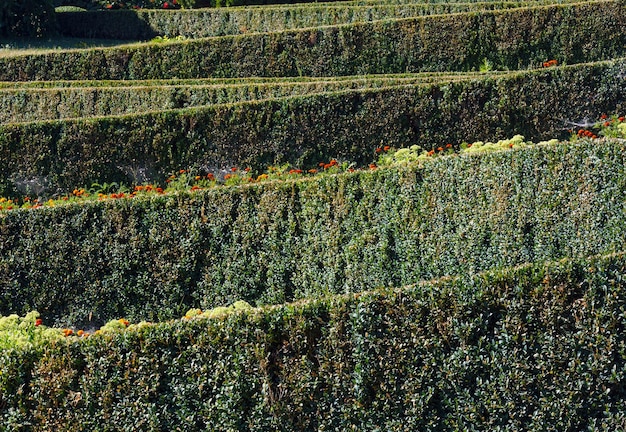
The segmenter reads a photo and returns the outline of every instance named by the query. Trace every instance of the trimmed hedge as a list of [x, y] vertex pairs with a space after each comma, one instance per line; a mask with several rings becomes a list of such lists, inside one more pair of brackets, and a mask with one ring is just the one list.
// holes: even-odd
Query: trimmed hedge
[[497, 1], [465, 3], [421, 3], [415, 4], [405, 3], [332, 5], [315, 3], [315, 7], [299, 5], [268, 8], [254, 8], [183, 10], [174, 13], [170, 11], [140, 10], [97, 11], [87, 13], [63, 13], [57, 15], [61, 34], [72, 37], [107, 38], [111, 39], [142, 40], [151, 39], [158, 35], [172, 37], [181, 36], [196, 38], [282, 30], [372, 21], [393, 18], [404, 18], [427, 15], [446, 14], [482, 10], [496, 10], [543, 4], [553, 4], [558, 2], [550, 0], [528, 2], [503, 2]]
[[155, 180], [164, 179], [165, 175], [183, 168], [217, 169], [238, 166], [264, 170], [269, 165], [289, 162], [302, 168], [309, 168], [332, 157], [357, 162], [360, 166], [371, 162], [374, 149], [382, 144], [399, 147], [417, 143], [428, 149], [449, 143], [507, 138], [519, 133], [533, 140], [554, 138], [570, 127], [562, 119], [573, 121], [587, 117], [596, 118], [602, 113], [619, 113], [626, 110], [626, 81], [620, 77], [626, 64], [621, 61], [549, 69], [466, 82], [445, 82], [428, 86], [402, 86], [387, 89], [357, 90], [325, 94], [116, 117], [46, 122], [0, 126], [0, 197], [13, 195], [18, 183], [35, 179], [46, 180], [52, 187], [51, 192], [72, 190], [95, 182], [130, 181], [129, 171], [142, 168], [153, 172]]
[[75, 50], [32, 55], [20, 55], [0, 59], [0, 80], [122, 79], [269, 76], [319, 76], [428, 71], [477, 70], [486, 59], [497, 69], [520, 69], [540, 65], [548, 59], [558, 59], [562, 64], [606, 59], [624, 56], [626, 43], [626, 11], [616, 0], [570, 5], [548, 6], [382, 21], [240, 36], [229, 36], [163, 44], [132, 45], [114, 48]]
[[193, 83], [165, 85], [143, 85], [134, 83], [126, 88], [120, 84], [112, 87], [101, 85], [92, 85], [88, 87], [70, 86], [51, 88], [24, 87], [0, 89], [0, 123], [35, 121], [82, 117], [105, 116], [135, 113], [218, 104], [233, 103], [290, 96], [318, 94], [340, 90], [377, 88], [404, 85], [426, 84], [443, 80], [459, 81], [480, 78], [478, 74], [432, 77], [417, 75], [413, 77], [399, 76], [379, 76], [375, 78], [329, 79], [291, 80], [226, 84], [207, 84]]
[[623, 140], [569, 143], [488, 154], [440, 158], [419, 165], [240, 187], [222, 187], [203, 192], [99, 202], [1, 213], [0, 231], [0, 314], [38, 310], [50, 323], [88, 325], [123, 316], [132, 320], [163, 320], [183, 315], [190, 307], [208, 308], [242, 299], [256, 304], [279, 303], [331, 293], [357, 292], [382, 286], [399, 286], [434, 277], [462, 274], [565, 257], [576, 257], [621, 250], [626, 239], [626, 218], [621, 197], [626, 187], [626, 153]]
[[108, 336], [97, 336], [18, 353], [2, 351], [0, 405], [5, 427], [23, 430], [69, 430], [77, 425], [88, 431], [139, 430], [320, 431], [324, 430], [447, 431], [470, 430], [621, 430], [626, 417], [626, 339], [624, 311], [626, 307], [626, 260], [623, 254], [589, 259], [561, 261], [433, 282], [399, 290], [362, 293], [230, 315], [220, 319], [198, 319], [166, 323]]

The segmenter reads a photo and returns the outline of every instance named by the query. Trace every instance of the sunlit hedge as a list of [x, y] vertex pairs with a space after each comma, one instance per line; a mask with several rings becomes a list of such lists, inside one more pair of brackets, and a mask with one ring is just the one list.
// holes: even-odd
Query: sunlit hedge
[[68, 430], [77, 425], [89, 430], [147, 430], [243, 430], [250, 431], [377, 430], [393, 431], [514, 430], [620, 430], [626, 416], [625, 359], [626, 259], [623, 254], [598, 258], [560, 261], [431, 282], [408, 288], [329, 297], [275, 308], [231, 314], [217, 319], [193, 319], [148, 326], [110, 336], [96, 336], [18, 353], [7, 350], [0, 353], [0, 412], [7, 430], [26, 424], [33, 430]]
[[[171, 37], [182, 36], [193, 38], [304, 28], [388, 19], [484, 10], [496, 10], [535, 5], [569, 2], [546, 0], [527, 2], [523, 1], [456, 2], [433, 2], [413, 4], [409, 2], [394, 2], [365, 3], [315, 4], [302, 4], [279, 7], [237, 8], [215, 8], [211, 9], [170, 11], [142, 10], [96, 11], [86, 13], [66, 13], [58, 14], [60, 32], [66, 36], [106, 38], [126, 40], [148, 40], [158, 35]], [[229, 3], [242, 4], [242, 0], [212, 0], [213, 5]]]
[[76, 50], [0, 58], [0, 80], [107, 79], [122, 79], [270, 76], [319, 76], [428, 71], [476, 70], [487, 61], [495, 69], [521, 69], [538, 66], [552, 58], [564, 64], [600, 60], [623, 56], [626, 39], [626, 12], [617, 1], [608, 0], [570, 5], [542, 6], [505, 10], [442, 15], [330, 26], [306, 29], [202, 39], [163, 44], [153, 43], [112, 48]]
[[36, 309], [52, 323], [90, 325], [123, 315], [132, 320], [162, 320], [181, 315], [191, 307], [209, 308], [241, 299], [256, 304], [277, 303], [331, 293], [357, 292], [381, 286], [399, 286], [430, 278], [566, 257], [574, 257], [620, 250], [625, 242], [626, 221], [620, 196], [626, 185], [626, 154], [623, 142], [594, 140], [478, 155], [450, 156], [410, 166], [316, 177], [309, 180], [274, 182], [173, 195], [95, 202], [32, 210], [4, 211], [0, 221], [0, 314], [23, 313]]

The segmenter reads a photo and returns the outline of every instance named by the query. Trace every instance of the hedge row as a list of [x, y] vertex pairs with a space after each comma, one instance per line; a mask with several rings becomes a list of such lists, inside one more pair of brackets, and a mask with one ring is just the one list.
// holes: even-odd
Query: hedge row
[[127, 79], [268, 76], [319, 76], [428, 71], [453, 71], [476, 70], [488, 60], [495, 69], [520, 69], [540, 65], [548, 59], [558, 59], [562, 64], [607, 59], [623, 56], [626, 43], [626, 10], [616, 0], [608, 0], [571, 5], [547, 6], [372, 22], [288, 31], [203, 39], [165, 44], [150, 43], [111, 48], [76, 50], [0, 58], [0, 80]]
[[387, 80], [432, 81], [471, 78], [477, 79], [510, 73], [506, 71], [491, 71], [480, 72], [428, 72], [393, 74], [368, 74], [353, 76], [305, 77], [253, 77], [231, 78], [167, 79], [135, 80], [71, 80], [49, 81], [0, 81], [0, 90], [35, 89], [85, 88], [110, 87], [137, 87], [160, 86], [180, 86], [221, 85], [226, 86], [240, 84], [252, 85], [257, 84], [304, 84], [322, 82], [364, 81], [371, 80], [383, 81]]
[[54, 88], [30, 88], [0, 89], [0, 123], [22, 122], [82, 117], [106, 116], [219, 104], [223, 104], [291, 96], [325, 93], [340, 90], [358, 89], [362, 90], [374, 88], [426, 84], [443, 80], [448, 82], [475, 79], [479, 75], [473, 74], [453, 76], [425, 77], [418, 75], [410, 77], [380, 76], [374, 79], [355, 77], [351, 80], [347, 79], [318, 79], [291, 81], [290, 80], [232, 84], [138, 85], [108, 87], [95, 85], [88, 87], [71, 86]]
[[132, 320], [163, 320], [183, 315], [190, 307], [209, 308], [241, 299], [256, 304], [279, 303], [331, 293], [357, 292], [381, 286], [400, 286], [435, 277], [477, 272], [487, 269], [567, 257], [575, 257], [621, 250], [626, 239], [626, 219], [620, 197], [626, 185], [626, 154], [623, 141], [592, 141], [573, 144], [568, 143], [492, 154], [441, 158], [414, 166], [241, 187], [223, 187], [202, 192], [128, 200], [116, 200], [3, 213], [0, 224], [0, 314], [38, 310], [53, 323], [90, 325], [122, 316]]
[[342, 296], [226, 316], [221, 319], [197, 319], [150, 326], [109, 337], [95, 337], [19, 353], [1, 352], [0, 408], [7, 430], [70, 430], [78, 424], [82, 430], [290, 431], [359, 430], [407, 431], [510, 430], [621, 430], [626, 418], [626, 339], [624, 310], [626, 306], [626, 260], [623, 254], [580, 260], [566, 260], [432, 282], [408, 288]]
[[509, 2], [496, 1], [467, 3], [396, 3], [356, 5], [315, 4], [315, 7], [296, 5], [271, 8], [254, 8], [182, 10], [176, 12], [151, 10], [127, 10], [59, 13], [57, 17], [61, 34], [72, 37], [107, 38], [111, 39], [132, 40], [151, 39], [158, 35], [171, 37], [180, 36], [196, 38], [237, 34], [244, 33], [266, 32], [291, 29], [362, 22], [393, 18], [405, 18], [426, 15], [446, 14], [482, 10], [496, 10], [543, 4], [555, 4], [553, 0]]
[[153, 172], [152, 180], [159, 181], [172, 171], [196, 167], [204, 170], [245, 166], [263, 170], [269, 165], [288, 162], [301, 168], [310, 168], [333, 157], [364, 165], [372, 161], [373, 150], [382, 144], [397, 147], [419, 144], [428, 149], [449, 143], [505, 138], [520, 134], [535, 140], [554, 138], [573, 126], [565, 122], [599, 117], [601, 113], [623, 113], [626, 109], [626, 82], [623, 78], [625, 62], [619, 61], [542, 70], [468, 82], [445, 82], [428, 86], [405, 86], [387, 89], [357, 90], [298, 97], [115, 117], [31, 123], [0, 126], [0, 196], [13, 195], [21, 184], [33, 181], [50, 184], [48, 192], [72, 190], [76, 187], [105, 182], [137, 180], [133, 173], [138, 170]]

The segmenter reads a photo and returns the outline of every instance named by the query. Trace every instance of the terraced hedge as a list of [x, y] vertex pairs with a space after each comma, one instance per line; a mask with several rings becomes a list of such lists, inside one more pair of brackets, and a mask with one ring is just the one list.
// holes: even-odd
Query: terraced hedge
[[267, 80], [246, 80], [236, 83], [222, 83], [223, 80], [179, 80], [152, 82], [131, 82], [123, 81], [97, 84], [81, 83], [72, 85], [68, 82], [62, 83], [59, 87], [39, 86], [20, 86], [0, 88], [0, 123], [19, 122], [127, 114], [188, 107], [230, 103], [331, 92], [340, 90], [363, 89], [426, 84], [443, 81], [464, 81], [482, 78], [490, 75], [473, 73], [428, 76], [430, 74], [407, 76], [347, 77], [341, 80], [336, 78]]
[[601, 112], [616, 113], [625, 111], [626, 81], [622, 77], [625, 68], [624, 60], [537, 71], [467, 82], [448, 82], [427, 86], [401, 86], [363, 91], [357, 90], [298, 97], [116, 117], [6, 125], [0, 127], [0, 156], [4, 162], [0, 167], [0, 195], [9, 196], [21, 181], [44, 180], [66, 191], [95, 182], [132, 181], [128, 173], [138, 169], [148, 169], [158, 178], [183, 168], [215, 169], [234, 166], [264, 168], [272, 164], [289, 162], [307, 169], [333, 157], [365, 164], [371, 162], [374, 149], [382, 144], [399, 147], [416, 142], [428, 149], [449, 143], [511, 137], [519, 133], [536, 140], [552, 138], [573, 126], [562, 120], [576, 121], [588, 117], [597, 118]]
[[417, 166], [321, 177], [309, 180], [215, 189], [206, 192], [140, 199], [107, 201], [27, 211], [4, 212], [0, 221], [0, 314], [38, 310], [52, 323], [90, 325], [123, 316], [133, 320], [163, 320], [182, 315], [191, 307], [207, 308], [241, 299], [257, 304], [277, 303], [331, 293], [357, 292], [382, 286], [400, 286], [435, 277], [463, 274], [564, 257], [577, 257], [620, 250], [626, 240], [626, 220], [622, 192], [626, 186], [626, 151], [622, 141], [593, 141], [479, 155], [442, 158]]
[[442, 431], [481, 429], [500, 430], [620, 430], [625, 418], [625, 355], [626, 261], [623, 254], [586, 259], [564, 260], [459, 278], [445, 279], [399, 290], [387, 290], [315, 300], [210, 320], [200, 319], [159, 324], [109, 337], [96, 337], [19, 353], [3, 351], [0, 410], [6, 425], [30, 424], [26, 430], [68, 430], [74, 425], [101, 431], [104, 424], [114, 424], [118, 429], [287, 431], [298, 430], [409, 430]]
[[274, 7], [213, 9], [169, 11], [157, 10], [124, 10], [112, 11], [72, 12], [57, 14], [60, 32], [66, 36], [75, 37], [105, 38], [125, 40], [141, 40], [151, 39], [158, 35], [171, 37], [180, 36], [195, 38], [273, 31], [372, 21], [393, 18], [405, 18], [428, 15], [446, 14], [482, 10], [495, 10], [560, 3], [552, 0], [542, 0], [529, 2], [522, 1], [512, 2], [495, 1], [462, 3], [454, 2], [410, 3], [400, 3], [394, 2], [370, 4], [337, 4], [293, 5]]
[[609, 0], [581, 4], [538, 7], [391, 20], [241, 36], [229, 36], [166, 44], [130, 45], [126, 47], [79, 50], [0, 58], [0, 80], [123, 79], [270, 76], [318, 76], [429, 71], [452, 71], [475, 70], [487, 59], [497, 69], [517, 69], [540, 65], [548, 59], [556, 59], [565, 64], [606, 59], [623, 56], [626, 43], [626, 12], [618, 1]]

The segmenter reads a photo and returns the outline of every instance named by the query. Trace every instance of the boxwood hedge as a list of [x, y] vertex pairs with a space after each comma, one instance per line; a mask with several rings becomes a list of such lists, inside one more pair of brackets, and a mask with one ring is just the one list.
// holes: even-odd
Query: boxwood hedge
[[541, 70], [478, 80], [366, 90], [354, 90], [316, 95], [115, 117], [46, 122], [0, 126], [0, 195], [11, 193], [17, 183], [37, 179], [48, 181], [52, 192], [67, 190], [97, 182], [129, 181], [127, 174], [137, 169], [151, 170], [161, 176], [183, 168], [195, 167], [210, 169], [251, 166], [262, 170], [269, 165], [288, 162], [306, 169], [332, 157], [354, 161], [362, 165], [371, 162], [374, 149], [382, 144], [399, 147], [417, 143], [428, 149], [449, 143], [510, 137], [519, 133], [530, 139], [544, 139], [566, 134], [572, 122], [606, 113], [624, 112], [626, 82], [623, 78], [625, 65], [623, 60], [602, 63]]
[[28, 210], [2, 212], [0, 226], [0, 314], [37, 310], [54, 323], [93, 325], [121, 315], [133, 320], [163, 320], [182, 315], [190, 307], [208, 308], [240, 299], [259, 304], [277, 303], [331, 293], [357, 292], [381, 286], [399, 286], [434, 277], [471, 273], [523, 263], [617, 251], [623, 247], [626, 230], [622, 192], [626, 186], [625, 143], [611, 140], [561, 144], [488, 154], [441, 158], [418, 165], [317, 177], [309, 180], [276, 182], [130, 200], [115, 200]]
[[403, 2], [335, 4], [301, 4], [278, 7], [210, 9], [169, 11], [157, 10], [126, 10], [59, 13], [57, 17], [61, 34], [72, 37], [105, 38], [123, 40], [147, 40], [159, 35], [171, 37], [182, 36], [193, 38], [219, 36], [244, 33], [251, 33], [352, 23], [394, 18], [405, 18], [426, 15], [446, 14], [482, 10], [497, 10], [535, 5], [561, 3], [553, 0], [506, 2], [498, 1], [461, 3], [455, 2], [403, 3]]
[[169, 322], [109, 336], [100, 336], [18, 352], [3, 351], [0, 366], [0, 412], [7, 430], [69, 430], [76, 426], [93, 431], [138, 430], [320, 431], [325, 430], [447, 431], [468, 430], [620, 430], [626, 418], [625, 359], [626, 260], [623, 254], [586, 259], [565, 260], [430, 282], [407, 288], [338, 296], [216, 318]]
[[430, 71], [453, 71], [476, 70], [487, 60], [496, 69], [521, 69], [540, 66], [547, 59], [555, 59], [563, 63], [575, 63], [600, 60], [623, 56], [626, 43], [626, 12], [617, 0], [600, 0], [576, 4], [542, 6], [496, 11], [489, 11], [389, 20], [276, 32], [221, 37], [162, 44], [151, 43], [110, 48], [57, 51], [40, 54], [0, 57], [0, 80], [127, 79], [267, 76], [319, 76]]

